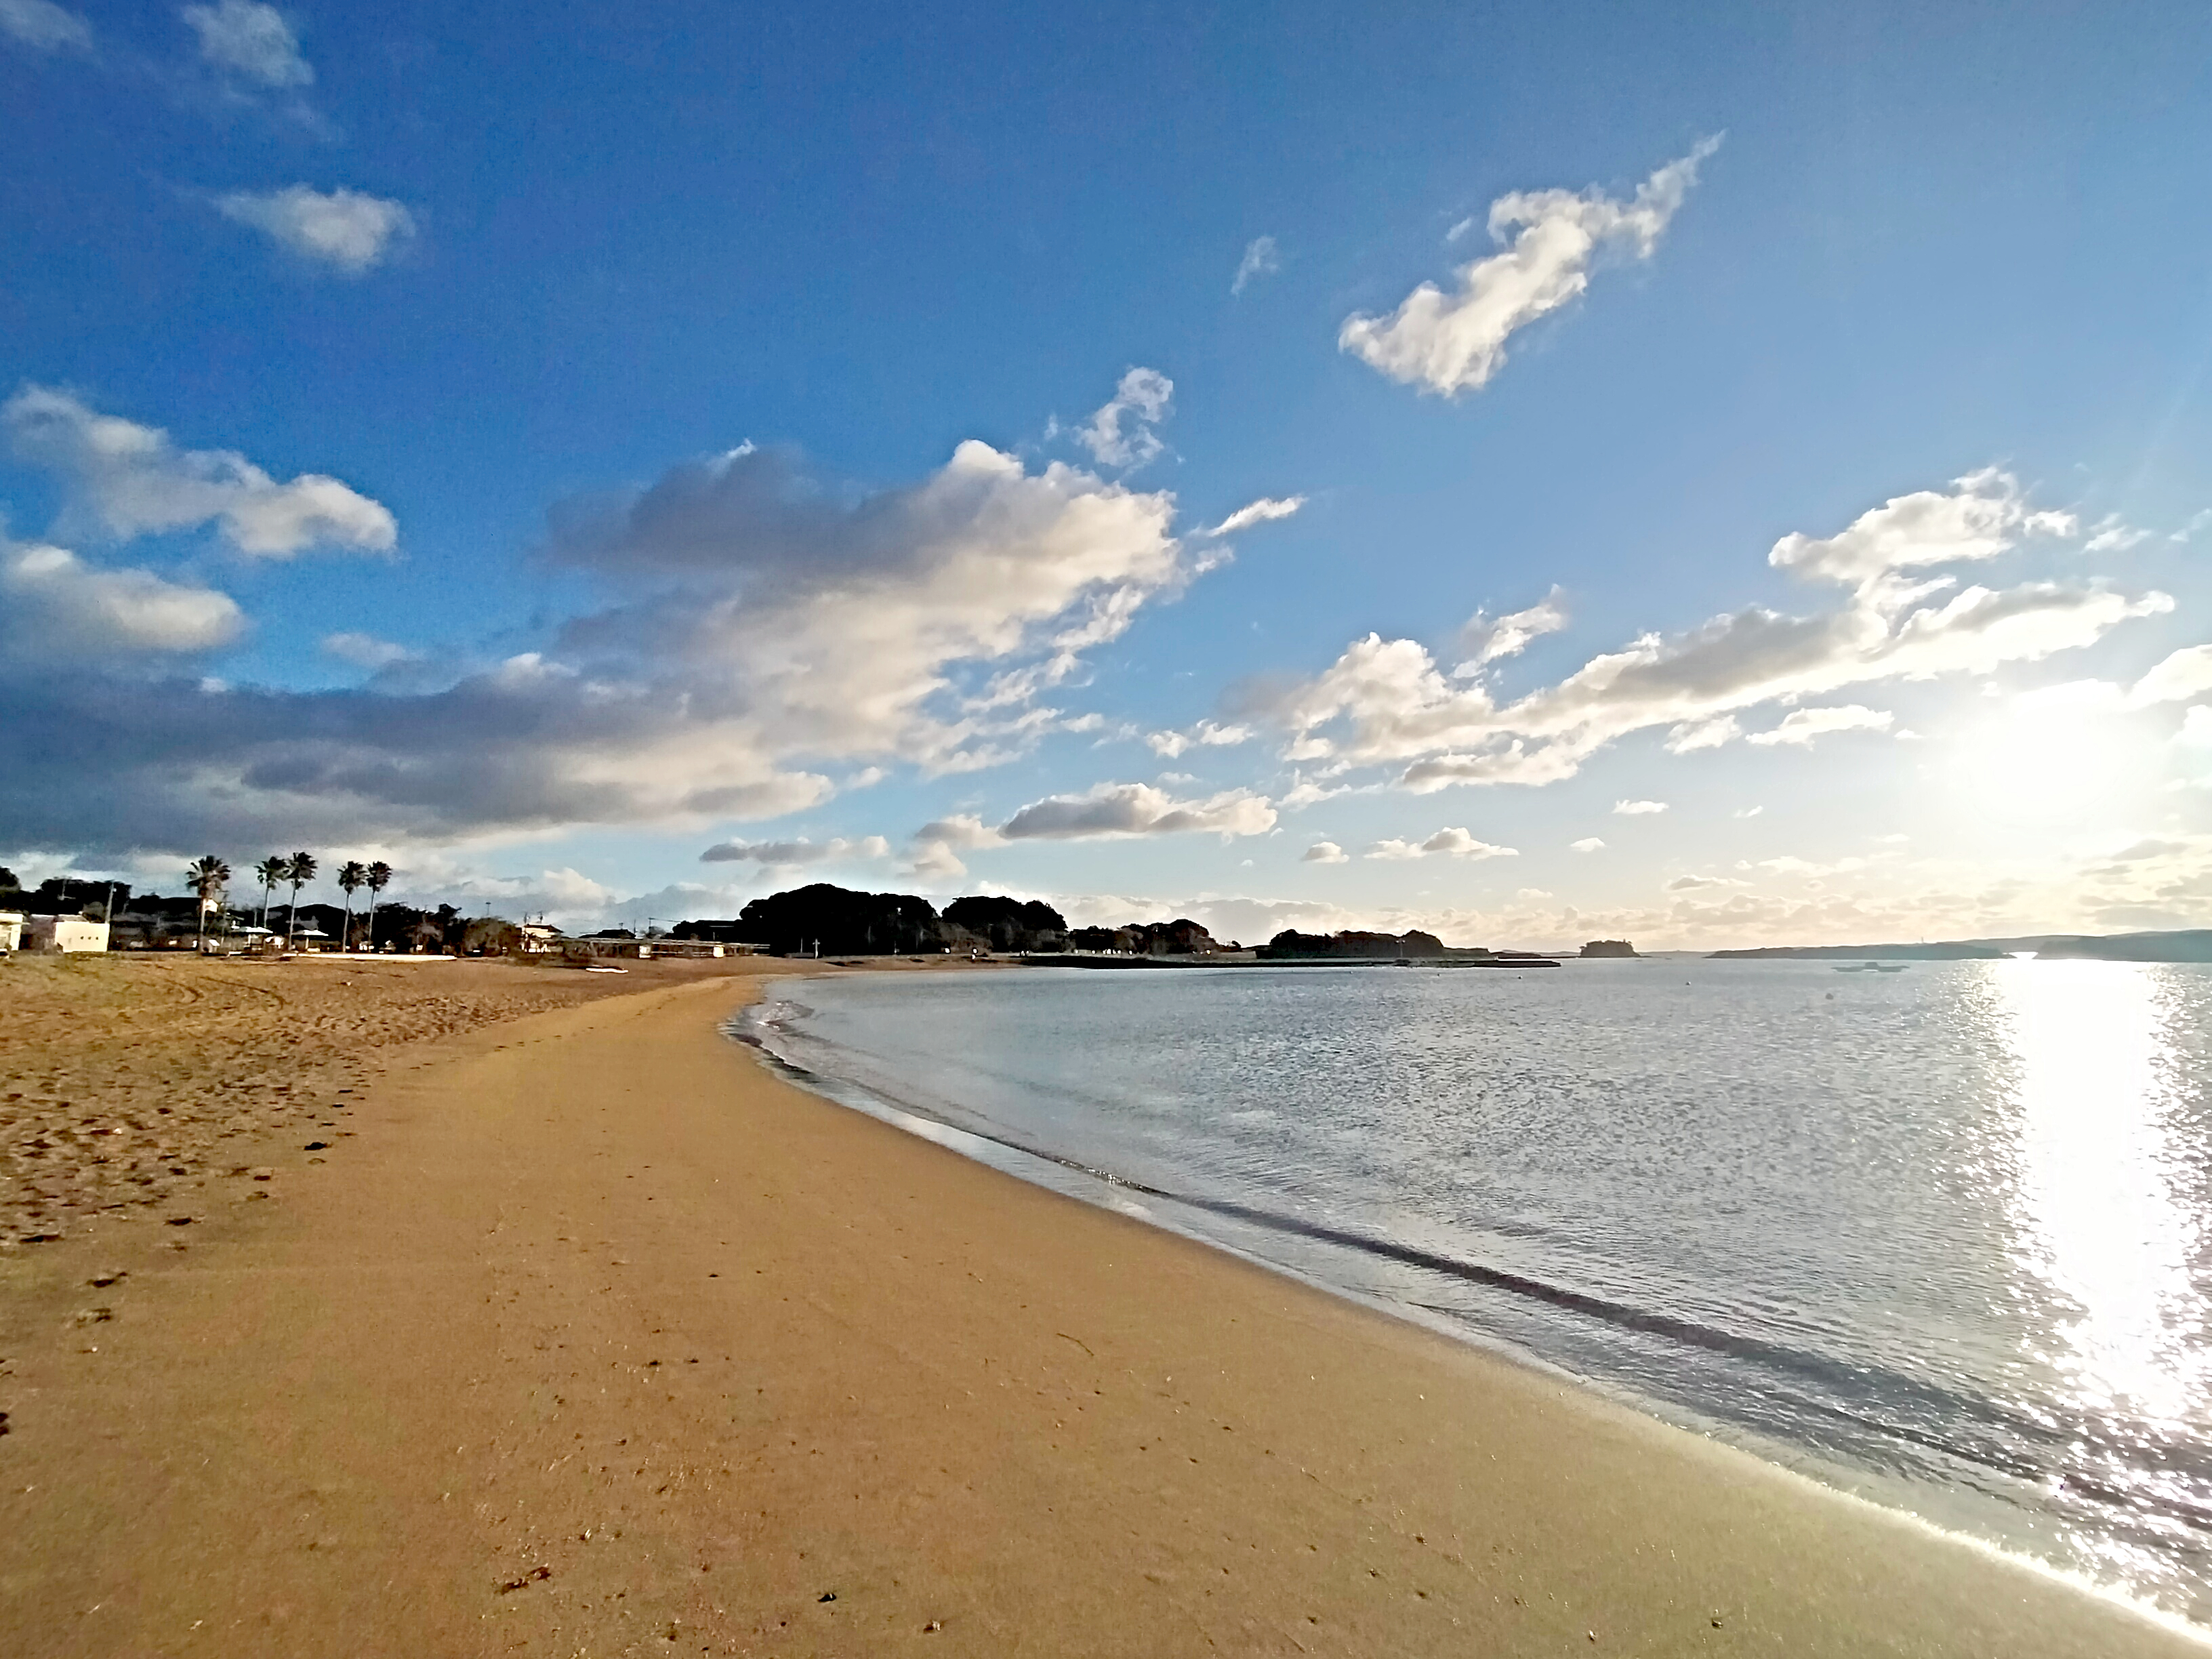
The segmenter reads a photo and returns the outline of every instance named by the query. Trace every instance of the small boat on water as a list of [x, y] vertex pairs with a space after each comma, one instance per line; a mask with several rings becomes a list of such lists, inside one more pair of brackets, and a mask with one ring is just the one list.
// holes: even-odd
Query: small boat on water
[[1869, 972], [1890, 974], [1903, 972], [1909, 964], [1902, 963], [1884, 963], [1871, 960], [1856, 963], [1836, 964], [1834, 971], [1851, 973]]

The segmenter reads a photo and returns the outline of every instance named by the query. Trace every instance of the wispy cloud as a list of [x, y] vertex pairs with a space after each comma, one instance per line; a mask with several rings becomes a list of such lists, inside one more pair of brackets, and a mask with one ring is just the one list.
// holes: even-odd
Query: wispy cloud
[[1617, 801], [1612, 810], [1615, 815], [1634, 817], [1662, 814], [1669, 810], [1668, 804], [1655, 800], [1624, 799]]
[[2127, 550], [2151, 538], [2152, 532], [2126, 525], [2118, 513], [2107, 515], [2091, 527], [2081, 550], [2086, 554], [2092, 555]]
[[1234, 511], [1218, 523], [1201, 533], [1211, 538], [1226, 537], [1261, 523], [1284, 520], [1294, 515], [1305, 506], [1306, 499], [1303, 495], [1284, 498], [1260, 498]]
[[416, 220], [401, 203], [342, 188], [324, 192], [300, 184], [266, 192], [231, 192], [215, 198], [217, 210], [226, 217], [263, 232], [280, 246], [303, 258], [334, 268], [348, 275], [361, 275], [380, 264], [416, 234]]
[[1339, 345], [1392, 379], [1447, 396], [1484, 386], [1504, 364], [1506, 342], [1516, 331], [1567, 304], [1585, 291], [1595, 261], [1607, 252], [1648, 259], [1696, 179], [1698, 167], [1721, 143], [1718, 136], [1701, 141], [1688, 155], [1655, 171], [1626, 203], [1595, 191], [1513, 192], [1493, 202], [1488, 216], [1489, 232], [1504, 250], [1460, 269], [1451, 294], [1424, 282], [1388, 316], [1354, 314], [1341, 325]]
[[37, 52], [89, 51], [93, 41], [92, 28], [83, 17], [47, 0], [0, 0], [0, 34]]
[[1250, 241], [1247, 246], [1237, 266], [1231, 285], [1232, 296], [1240, 295], [1254, 279], [1277, 272], [1280, 267], [1277, 240], [1271, 235], [1261, 235]]
[[1535, 605], [1494, 618], [1480, 611], [1461, 630], [1458, 646], [1465, 659], [1454, 672], [1455, 678], [1468, 677], [1491, 663], [1520, 654], [1535, 638], [1565, 629], [1570, 621], [1562, 591], [1555, 586], [1545, 599]]
[[1767, 746], [1808, 746], [1820, 738], [1834, 733], [1857, 731], [1875, 732], [1889, 730], [1894, 724], [1893, 714], [1856, 705], [1796, 709], [1789, 714], [1778, 726], [1768, 731], [1754, 732], [1746, 739], [1752, 744]]
[[1112, 398], [1095, 412], [1088, 422], [1074, 430], [1075, 437], [1101, 465], [1122, 469], [1138, 468], [1159, 456], [1165, 446], [1153, 428], [1170, 413], [1174, 382], [1157, 370], [1137, 366], [1125, 372]]
[[1164, 759], [1176, 759], [1194, 746], [1225, 747], [1244, 744], [1255, 735], [1249, 727], [1240, 726], [1221, 726], [1211, 720], [1201, 720], [1188, 732], [1165, 731], [1153, 732], [1146, 738], [1149, 746]]
[[197, 37], [200, 56], [205, 63], [225, 76], [272, 89], [300, 89], [314, 83], [315, 73], [300, 50], [298, 39], [287, 18], [274, 7], [251, 0], [217, 0], [214, 5], [193, 4], [184, 6], [180, 15]]
[[822, 863], [884, 858], [890, 853], [889, 842], [880, 835], [853, 840], [839, 836], [818, 842], [804, 839], [752, 842], [726, 842], [710, 846], [700, 856], [702, 863], [748, 862], [766, 867], [796, 868]]
[[320, 642], [322, 652], [337, 660], [374, 672], [417, 660], [418, 653], [409, 647], [361, 632], [337, 632], [325, 636]]

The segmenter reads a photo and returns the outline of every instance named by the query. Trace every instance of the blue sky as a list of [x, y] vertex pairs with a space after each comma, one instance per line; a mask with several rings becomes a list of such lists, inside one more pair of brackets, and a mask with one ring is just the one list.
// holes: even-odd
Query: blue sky
[[590, 921], [718, 915], [795, 881], [1046, 896], [1085, 921], [1188, 913], [1246, 939], [1287, 925], [1425, 924], [1462, 943], [1561, 945], [1605, 932], [1680, 945], [2195, 924], [2212, 920], [2208, 359], [2212, 359], [2206, 17], [2198, 8], [1123, 8], [1085, 17], [1011, 9], [339, 8], [0, 2], [0, 859], [23, 874], [108, 870], [173, 890], [183, 858], [305, 847], [398, 866], [394, 896]]

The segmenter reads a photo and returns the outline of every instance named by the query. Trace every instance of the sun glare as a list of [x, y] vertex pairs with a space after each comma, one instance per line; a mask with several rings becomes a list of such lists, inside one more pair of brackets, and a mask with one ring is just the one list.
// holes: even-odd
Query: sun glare
[[2018, 699], [1964, 728], [1954, 737], [1947, 775], [1960, 811], [1978, 827], [2058, 828], [2130, 819], [2157, 782], [2158, 750], [2131, 721], [2100, 710]]

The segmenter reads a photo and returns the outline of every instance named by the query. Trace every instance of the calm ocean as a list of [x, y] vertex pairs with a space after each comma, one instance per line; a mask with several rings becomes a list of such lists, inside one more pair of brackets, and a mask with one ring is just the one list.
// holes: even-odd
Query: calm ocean
[[745, 1028], [823, 1091], [1024, 1175], [1223, 1245], [1472, 1340], [1504, 1346], [1844, 1488], [2057, 1565], [2204, 1623], [2212, 1614], [2212, 969], [2061, 962], [1917, 963], [1899, 975], [1840, 974], [1826, 963], [1655, 959], [1516, 972], [1415, 969], [867, 975], [784, 982]]

